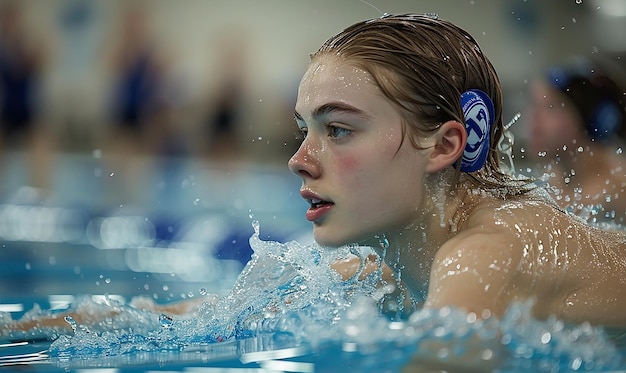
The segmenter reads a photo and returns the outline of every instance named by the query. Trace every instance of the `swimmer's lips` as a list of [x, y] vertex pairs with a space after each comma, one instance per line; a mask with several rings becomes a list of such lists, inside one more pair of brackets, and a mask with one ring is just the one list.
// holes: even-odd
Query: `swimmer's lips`
[[316, 221], [322, 218], [334, 205], [333, 203], [315, 199], [310, 200], [311, 206], [306, 212], [306, 219], [310, 221]]
[[312, 221], [316, 221], [322, 218], [334, 205], [332, 202], [326, 201], [321, 199], [316, 196], [312, 196], [306, 193], [302, 193], [302, 197], [309, 202], [310, 206], [305, 215], [307, 220]]

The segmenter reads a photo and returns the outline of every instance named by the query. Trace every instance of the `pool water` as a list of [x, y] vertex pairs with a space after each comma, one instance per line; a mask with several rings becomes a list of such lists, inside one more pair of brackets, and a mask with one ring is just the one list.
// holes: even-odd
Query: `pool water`
[[340, 344], [329, 344], [314, 350], [305, 346], [282, 348], [270, 348], [264, 338], [254, 337], [246, 340], [227, 342], [211, 346], [195, 347], [182, 351], [138, 352], [133, 354], [67, 362], [50, 362], [45, 353], [46, 344], [33, 344], [27, 347], [11, 347], [15, 357], [11, 359], [3, 358], [0, 362], [0, 370], [23, 367], [29, 371], [46, 372], [65, 372], [70, 371], [91, 372], [154, 372], [158, 371], [177, 372], [328, 372], [334, 372], [344, 369], [355, 372], [368, 372], [397, 371], [405, 360], [393, 358], [401, 353], [381, 353], [375, 354], [370, 351], [363, 353], [351, 350], [345, 351], [345, 347]]

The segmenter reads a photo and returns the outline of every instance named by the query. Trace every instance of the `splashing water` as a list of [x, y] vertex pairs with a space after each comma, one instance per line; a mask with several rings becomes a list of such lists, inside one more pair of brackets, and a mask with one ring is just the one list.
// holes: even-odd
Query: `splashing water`
[[[406, 320], [389, 319], [380, 308], [386, 292], [380, 288], [381, 270], [359, 279], [357, 275], [345, 280], [329, 266], [335, 261], [357, 254], [362, 262], [373, 250], [355, 246], [327, 250], [317, 245], [303, 246], [294, 241], [285, 243], [262, 241], [259, 237], [259, 225], [254, 223], [255, 232], [249, 241], [255, 253], [242, 272], [230, 293], [216, 300], [203, 290], [207, 301], [195, 312], [184, 317], [173, 317], [155, 312], [137, 309], [109, 299], [103, 304], [88, 298], [80, 299], [73, 308], [95, 314], [116, 314], [88, 328], [77, 324], [70, 316], [66, 320], [72, 328], [72, 335], [63, 334], [56, 330], [49, 330], [50, 335], [62, 334], [50, 346], [48, 354], [58, 361], [89, 359], [151, 351], [186, 351], [199, 347], [269, 336], [272, 345], [259, 348], [306, 346], [321, 356], [321, 351], [357, 352], [377, 369], [399, 367], [415, 356], [444, 361], [469, 354], [482, 362], [504, 358], [501, 371], [515, 371], [520, 368], [548, 372], [561, 368], [574, 371], [615, 369], [625, 362], [621, 354], [604, 330], [588, 325], [568, 325], [557, 319], [537, 320], [530, 315], [531, 303], [514, 304], [501, 319], [464, 312], [453, 308], [415, 310]], [[27, 316], [34, 319], [45, 311], [35, 310]]]
[[515, 168], [514, 164], [512, 151], [514, 143], [514, 136], [510, 129], [521, 117], [521, 113], [517, 113], [504, 127], [504, 131], [502, 136], [500, 140], [497, 145], [497, 148], [500, 154], [500, 166], [503, 171], [512, 175], [516, 174], [515, 173]]

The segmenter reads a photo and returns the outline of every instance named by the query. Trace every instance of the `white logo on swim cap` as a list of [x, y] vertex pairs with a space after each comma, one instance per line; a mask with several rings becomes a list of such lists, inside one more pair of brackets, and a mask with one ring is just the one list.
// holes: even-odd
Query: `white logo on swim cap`
[[486, 161], [489, 150], [490, 130], [492, 124], [494, 120], [494, 106], [487, 94], [479, 90], [468, 90], [461, 95], [461, 104], [464, 115], [465, 125], [468, 137], [461, 164], [461, 170], [465, 172], [473, 172], [482, 168]]

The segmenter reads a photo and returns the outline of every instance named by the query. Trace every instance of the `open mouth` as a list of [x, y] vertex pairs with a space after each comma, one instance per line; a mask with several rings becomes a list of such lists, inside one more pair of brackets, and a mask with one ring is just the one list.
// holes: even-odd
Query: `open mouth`
[[311, 199], [309, 200], [308, 200], [310, 204], [312, 209], [318, 208], [324, 205], [328, 205], [333, 203], [326, 201], [325, 201], [318, 199]]
[[307, 220], [314, 222], [318, 222], [325, 216], [326, 216], [334, 205], [334, 203], [316, 198], [311, 198], [306, 200], [310, 203], [310, 208], [307, 210], [306, 215]]

